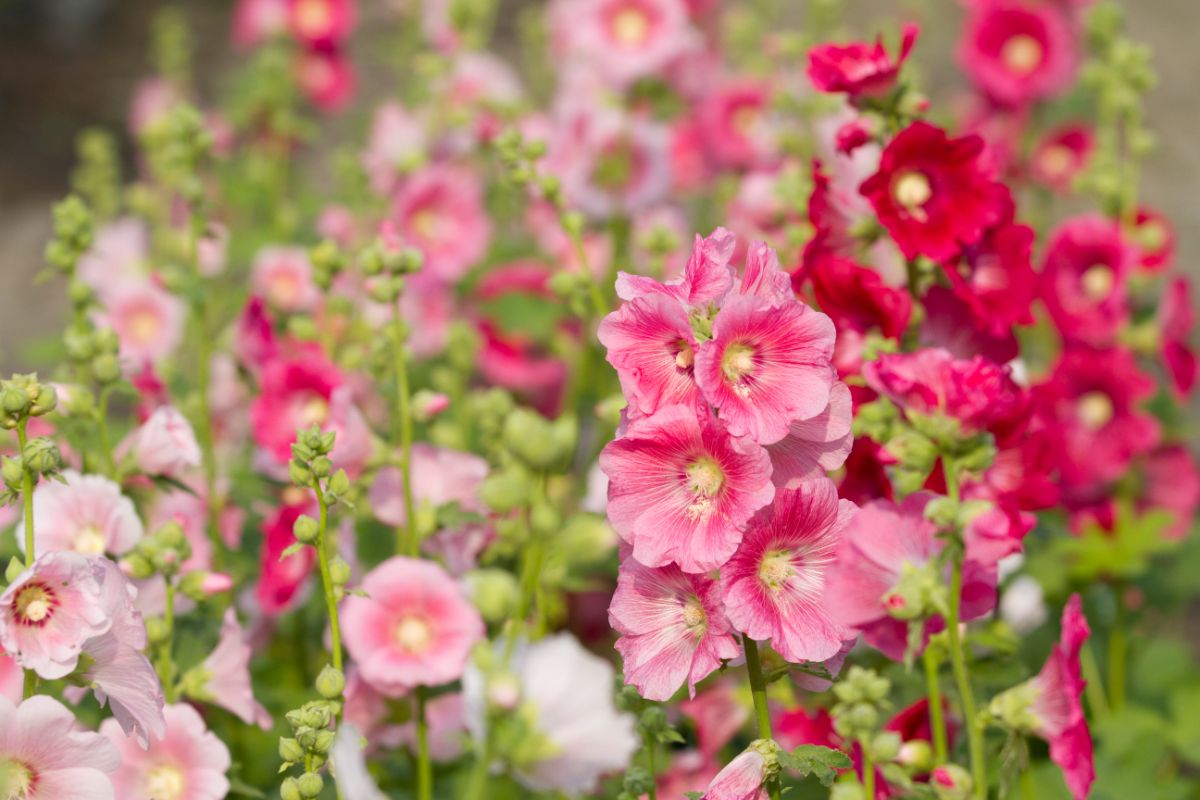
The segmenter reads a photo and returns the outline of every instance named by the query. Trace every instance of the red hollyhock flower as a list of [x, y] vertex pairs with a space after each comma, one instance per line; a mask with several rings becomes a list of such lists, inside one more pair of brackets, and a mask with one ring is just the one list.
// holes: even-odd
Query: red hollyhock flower
[[955, 295], [966, 304], [979, 327], [994, 336], [1007, 336], [1015, 325], [1028, 325], [1034, 322], [1030, 308], [1037, 291], [1037, 280], [1031, 264], [1031, 253], [1035, 234], [1031, 227], [1019, 224], [1006, 223], [990, 230], [976, 245], [965, 249], [960, 259], [945, 268]]
[[1142, 207], [1138, 211], [1131, 237], [1141, 252], [1141, 256], [1138, 265], [1141, 271], [1149, 273], [1161, 273], [1171, 265], [1174, 259], [1176, 240], [1174, 229], [1169, 220], [1157, 211]]
[[959, 48], [959, 61], [970, 78], [993, 102], [1008, 106], [1021, 106], [1052, 96], [1069, 86], [1074, 78], [1078, 62], [1076, 32], [1064, 14], [1049, 3], [1033, 4], [1022, 0], [990, 0], [972, 5]]
[[356, 22], [357, 10], [354, 0], [288, 0], [288, 25], [293, 35], [306, 46], [315, 49], [328, 50], [343, 44], [353, 30]]
[[809, 51], [809, 63], [807, 74], [815, 88], [826, 93], [845, 93], [855, 96], [876, 96], [888, 92], [895, 83], [899, 70], [908, 57], [919, 34], [919, 28], [911, 23], [903, 28], [900, 50], [896, 60], [892, 61], [883, 46], [882, 37], [878, 38], [873, 46], [860, 41], [844, 45], [822, 44]]
[[1046, 253], [1041, 282], [1041, 296], [1053, 321], [1065, 340], [1083, 342], [1096, 347], [1110, 344], [1129, 317], [1126, 283], [1137, 259], [1137, 250], [1127, 242], [1116, 223], [1096, 215], [1086, 215], [1065, 221], [1052, 235]]
[[1162, 343], [1162, 358], [1171, 379], [1171, 388], [1178, 397], [1182, 399], [1190, 395], [1196, 384], [1197, 372], [1197, 360], [1190, 343], [1191, 333], [1196, 319], [1191, 297], [1190, 282], [1185, 277], [1176, 277], [1165, 287], [1159, 309]]
[[1086, 124], [1072, 123], [1055, 129], [1042, 138], [1037, 145], [1029, 166], [1033, 177], [1058, 192], [1066, 193], [1071, 190], [1074, 179], [1086, 168], [1094, 148], [1094, 138], [1091, 130]]
[[312, 570], [315, 560], [315, 550], [309, 546], [281, 560], [282, 553], [296, 541], [293, 534], [293, 527], [300, 515], [316, 513], [316, 503], [310, 499], [302, 499], [297, 503], [284, 503], [269, 517], [262, 521], [262, 530], [264, 537], [260, 562], [261, 576], [255, 591], [255, 595], [264, 613], [273, 616], [284, 612], [291, 608]]
[[887, 285], [879, 273], [840, 256], [826, 255], [814, 260], [810, 268], [801, 273], [811, 282], [814, 297], [821, 310], [833, 320], [838, 332], [834, 353], [834, 364], [841, 376], [856, 374], [860, 371], [864, 336], [870, 331], [877, 330], [885, 337], [896, 339], [907, 329], [912, 309], [912, 300], [907, 290]]
[[880, 220], [908, 259], [924, 255], [939, 262], [957, 255], [961, 247], [978, 243], [986, 229], [1003, 221], [1011, 207], [1011, 198], [1006, 187], [996, 181], [982, 163], [983, 140], [977, 134], [951, 139], [943, 130], [919, 120], [897, 135], [883, 151], [879, 171], [862, 184], [860, 191], [872, 204]]

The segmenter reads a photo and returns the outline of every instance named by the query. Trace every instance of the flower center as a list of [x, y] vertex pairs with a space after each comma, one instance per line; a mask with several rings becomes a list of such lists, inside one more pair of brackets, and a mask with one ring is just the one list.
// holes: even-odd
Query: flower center
[[272, 305], [282, 308], [290, 307], [300, 296], [301, 288], [301, 283], [295, 274], [288, 270], [278, 272], [271, 278], [268, 289], [268, 294]]
[[1012, 72], [1022, 76], [1030, 74], [1041, 65], [1044, 53], [1042, 45], [1033, 37], [1027, 34], [1018, 34], [1007, 39], [1001, 49], [1000, 56], [1004, 66]]
[[1086, 427], [1092, 430], [1099, 430], [1109, 423], [1114, 415], [1114, 407], [1111, 399], [1106, 393], [1099, 391], [1092, 391], [1082, 396], [1077, 402], [1077, 413], [1080, 420]]
[[924, 217], [923, 206], [932, 198], [932, 188], [928, 178], [921, 171], [909, 170], [900, 173], [894, 178], [892, 186], [892, 193], [895, 200], [899, 205], [915, 216]]
[[8, 792], [2, 796], [7, 800], [23, 800], [32, 796], [32, 791], [36, 782], [36, 776], [32, 769], [22, 762], [14, 760], [0, 760], [0, 792]]
[[318, 395], [313, 395], [300, 405], [299, 412], [300, 427], [309, 427], [322, 424], [326, 421], [329, 411], [329, 405], [327, 401]]
[[732, 343], [725, 351], [722, 357], [721, 367], [724, 375], [729, 382], [736, 384], [741, 383], [743, 378], [750, 374], [755, 366], [755, 349], [750, 345], [743, 343]]
[[1096, 264], [1087, 269], [1081, 276], [1081, 287], [1085, 295], [1091, 300], [1098, 301], [1108, 297], [1112, 290], [1115, 282], [1113, 270], [1109, 266], [1102, 264]]
[[396, 643], [404, 650], [410, 654], [420, 654], [428, 649], [433, 637], [431, 627], [427, 621], [419, 617], [409, 616], [403, 618], [396, 626], [393, 633]]
[[327, 32], [332, 23], [332, 14], [328, 3], [323, 0], [301, 0], [296, 9], [295, 18], [297, 29], [303, 34], [309, 36], [318, 36]]
[[694, 352], [690, 344], [681, 339], [676, 342], [676, 348], [675, 363], [678, 369], [683, 370], [688, 370], [694, 365]]
[[1040, 158], [1041, 169], [1048, 175], [1058, 177], [1066, 175], [1071, 168], [1074, 161], [1074, 153], [1069, 147], [1062, 145], [1056, 145], [1045, 149]]
[[743, 104], [732, 112], [730, 121], [732, 129], [736, 132], [744, 136], [750, 134], [758, 122], [760, 115], [760, 110], [756, 104]]
[[614, 40], [621, 45], [627, 47], [632, 47], [642, 44], [648, 37], [650, 29], [650, 19], [644, 10], [633, 5], [626, 5], [616, 12], [611, 19], [611, 30]]
[[692, 597], [685, 604], [683, 608], [683, 620], [685, 625], [690, 629], [694, 631], [701, 631], [706, 627], [707, 617], [697, 598]]
[[129, 318], [128, 329], [133, 339], [138, 343], [147, 344], [153, 342], [159, 335], [161, 328], [158, 315], [154, 311], [147, 309], [143, 309], [133, 313]]
[[410, 227], [419, 239], [426, 241], [433, 241], [437, 240], [442, 229], [442, 222], [441, 215], [433, 209], [425, 208], [415, 212], [410, 219]]
[[1137, 241], [1144, 250], [1154, 252], [1162, 248], [1167, 239], [1167, 232], [1164, 225], [1160, 221], [1154, 220], [1148, 220], [1137, 227], [1134, 234]]
[[767, 587], [774, 591], [779, 591], [788, 580], [797, 572], [792, 562], [791, 554], [787, 552], [773, 552], [765, 555], [760, 565], [758, 572], [759, 580]]
[[151, 769], [146, 776], [145, 790], [148, 796], [156, 800], [181, 800], [184, 796], [186, 785], [184, 774], [176, 765], [162, 764]]
[[73, 548], [76, 552], [87, 555], [99, 555], [105, 552], [107, 542], [103, 532], [96, 526], [88, 523], [77, 532], [73, 544]]
[[13, 603], [15, 614], [19, 621], [27, 625], [40, 626], [53, 615], [53, 611], [58, 601], [53, 591], [50, 587], [37, 583], [33, 583], [22, 587], [17, 593]]
[[686, 471], [688, 487], [691, 494], [710, 498], [716, 496], [722, 487], [724, 480], [724, 476], [720, 466], [716, 461], [708, 457], [702, 457], [687, 466]]

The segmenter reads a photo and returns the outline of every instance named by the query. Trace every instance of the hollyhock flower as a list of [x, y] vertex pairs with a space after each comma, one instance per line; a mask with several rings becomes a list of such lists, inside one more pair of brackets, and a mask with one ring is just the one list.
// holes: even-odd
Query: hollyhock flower
[[935, 285], [930, 287], [921, 301], [926, 314], [918, 333], [918, 344], [923, 348], [938, 348], [948, 352], [957, 359], [967, 360], [978, 355], [995, 364], [1005, 364], [1018, 357], [1019, 349], [1017, 339], [1012, 330], [999, 328], [986, 319], [978, 320], [971, 306], [960, 295], [942, 286]]
[[977, 134], [952, 139], [942, 130], [919, 120], [899, 133], [884, 149], [878, 171], [861, 185], [861, 192], [872, 204], [882, 224], [909, 260], [921, 254], [939, 262], [954, 256], [961, 246], [975, 244], [987, 229], [1003, 220], [1011, 203], [1008, 190], [988, 173], [980, 160], [984, 142]]
[[680, 710], [694, 722], [699, 752], [711, 758], [724, 748], [742, 728], [749, 718], [750, 710], [737, 695], [729, 681], [723, 680], [715, 682], [699, 694], [680, 703]]
[[764, 783], [768, 777], [766, 759], [758, 747], [756, 742], [738, 755], [715, 776], [703, 794], [701, 800], [766, 800], [768, 793]]
[[395, 556], [365, 575], [362, 586], [368, 597], [351, 596], [344, 601], [341, 614], [347, 650], [359, 666], [363, 679], [383, 693], [396, 696], [416, 686], [436, 686], [460, 678], [472, 646], [483, 636], [484, 628], [479, 614], [467, 599], [461, 587], [436, 563]]
[[854, 440], [852, 448], [844, 464], [844, 473], [838, 485], [839, 495], [861, 506], [871, 501], [879, 499], [890, 500], [895, 496], [886, 468], [896, 460], [881, 445], [866, 437], [859, 437]]
[[[891, 614], [905, 600], [893, 591], [906, 571], [928, 569], [945, 543], [937, 537], [936, 527], [924, 517], [924, 508], [932, 495], [920, 492], [908, 496], [899, 506], [883, 499], [863, 505], [843, 534], [836, 558], [826, 574], [826, 596], [839, 598], [830, 607], [838, 624], [861, 630], [866, 641], [894, 660], [903, 660], [908, 642], [906, 623]], [[969, 560], [964, 564], [961, 600], [961, 619], [970, 620], [985, 614], [994, 606], [996, 572]], [[940, 628], [941, 620], [925, 625], [927, 633]]]
[[1139, 268], [1143, 272], [1157, 274], [1162, 272], [1170, 266], [1174, 259], [1176, 240], [1174, 229], [1168, 218], [1159, 212], [1144, 207], [1138, 209], [1131, 237], [1140, 251]]
[[1003, 224], [988, 231], [976, 245], [965, 248], [960, 258], [943, 266], [955, 294], [970, 310], [972, 316], [979, 327], [994, 337], [1010, 335], [1014, 326], [1033, 324], [1031, 305], [1037, 293], [1037, 278], [1032, 268], [1031, 255], [1035, 234], [1031, 227], [1018, 224]]
[[231, 41], [239, 48], [248, 49], [256, 46], [284, 32], [288, 24], [288, 0], [238, 0], [234, 9], [232, 18]]
[[802, 276], [811, 283], [814, 297], [821, 311], [830, 317], [837, 330], [833, 362], [842, 376], [856, 374], [861, 370], [862, 347], [865, 334], [876, 329], [886, 338], [897, 339], [906, 330], [911, 316], [912, 298], [906, 289], [887, 285], [879, 273], [843, 257], [828, 255], [815, 260]]
[[668, 158], [669, 136], [666, 128], [656, 123], [638, 118], [630, 118], [612, 111], [593, 112], [585, 119], [580, 132], [563, 125], [552, 149], [550, 161], [561, 178], [563, 194], [571, 205], [594, 217], [606, 218], [618, 213], [632, 215], [654, 206], [664, 199], [671, 183], [670, 162]]
[[1096, 215], [1087, 215], [1066, 220], [1051, 235], [1042, 269], [1041, 297], [1053, 321], [1065, 339], [1101, 346], [1111, 343], [1128, 319], [1127, 281], [1136, 264], [1137, 250], [1125, 239], [1116, 223]]
[[344, 380], [338, 369], [321, 354], [314, 350], [289, 358], [278, 358], [264, 365], [260, 378], [260, 392], [250, 407], [251, 427], [256, 444], [268, 451], [277, 463], [286, 463], [291, 457], [291, 445], [295, 442], [297, 430], [309, 428], [313, 425], [326, 426], [330, 419], [332, 398], [336, 390], [343, 385]]
[[800, 484], [799, 488], [779, 490], [772, 505], [761, 510], [750, 522], [738, 550], [721, 570], [721, 588], [731, 625], [755, 640], [771, 640], [773, 648], [789, 662], [820, 662], [835, 656], [853, 633], [835, 621], [831, 607], [835, 602], [826, 592], [826, 574], [839, 548], [840, 540], [856, 509], [850, 501], [839, 500], [832, 481], [822, 478]]
[[353, 723], [346, 722], [338, 726], [337, 733], [329, 755], [339, 788], [343, 795], [361, 800], [388, 800], [378, 787], [367, 768], [363, 735]]
[[776, 136], [777, 127], [770, 118], [771, 97], [768, 87], [757, 81], [748, 79], [737, 79], [711, 89], [704, 95], [697, 111], [700, 134], [706, 150], [713, 162], [723, 168], [744, 169], [768, 163], [776, 158], [777, 149]]
[[315, 510], [315, 504], [307, 498], [298, 503], [286, 503], [262, 521], [262, 530], [264, 538], [260, 561], [261, 576], [255, 590], [255, 597], [264, 613], [273, 616], [287, 611], [297, 600], [301, 589], [311, 573], [315, 560], [315, 551], [311, 548], [304, 548], [282, 559], [283, 552], [296, 541], [292, 532], [296, 519], [302, 514], [312, 514]]
[[700, 308], [723, 299], [734, 286], [735, 271], [730, 263], [736, 244], [736, 238], [728, 230], [718, 227], [707, 237], [695, 236], [693, 248], [682, 274], [678, 279], [662, 283], [652, 278], [620, 272], [616, 281], [616, 292], [622, 300], [631, 301], [647, 295], [663, 294], [676, 300], [688, 308]]
[[[458, 691], [439, 695], [429, 700], [425, 705], [426, 720], [428, 727], [428, 744], [430, 758], [436, 762], [446, 762], [455, 760], [462, 755], [465, 736], [467, 732], [464, 715], [464, 701], [462, 693]], [[410, 722], [398, 728], [397, 737], [400, 744], [407, 746], [412, 753], [417, 753], [419, 748], [415, 722]]]
[[0, 696], [0, 789], [4, 789], [13, 800], [69, 800], [74, 797], [92, 800], [115, 800], [114, 788], [110, 778], [122, 762], [118, 750], [100, 733], [82, 730], [73, 714], [57, 700], [44, 695], [37, 695], [15, 704]]
[[686, 308], [674, 299], [664, 294], [650, 294], [625, 303], [601, 322], [596, 336], [607, 351], [607, 359], [617, 372], [631, 415], [644, 416], [652, 414], [660, 407], [676, 404], [695, 406], [701, 396], [695, 381], [694, 366], [697, 344]]
[[[86, 555], [109, 553], [120, 555], [130, 550], [143, 536], [144, 528], [132, 502], [122, 494], [117, 484], [99, 475], [83, 475], [74, 470], [66, 470], [62, 475], [64, 483], [50, 481], [40, 482], [33, 494], [34, 515], [36, 519], [34, 549], [37, 557], [56, 551], [72, 551]], [[24, 548], [23, 522], [19, 522], [16, 529], [16, 542]]]
[[888, 93], [895, 83], [901, 67], [909, 56], [919, 34], [919, 28], [911, 23], [903, 27], [900, 49], [894, 62], [883, 47], [882, 36], [877, 38], [874, 47], [858, 41], [847, 45], [821, 44], [809, 51], [807, 74], [817, 91], [872, 97]]
[[1032, 3], [1025, 0], [990, 0], [969, 5], [967, 23], [959, 46], [958, 59], [968, 77], [993, 101], [1003, 105], [1020, 106], [1048, 98], [1064, 90], [1073, 82], [1079, 59], [1076, 33], [1070, 21], [1053, 3]]
[[20, 703], [23, 695], [23, 671], [19, 665], [0, 648], [0, 699], [7, 699], [12, 703]]
[[307, 49], [298, 54], [294, 69], [297, 83], [312, 104], [318, 109], [327, 113], [337, 113], [352, 99], [357, 86], [357, 76], [352, 62], [344, 55], [337, 51], [315, 50]]
[[1029, 165], [1033, 177], [1061, 194], [1070, 192], [1075, 178], [1083, 172], [1089, 163], [1095, 144], [1091, 128], [1082, 123], [1071, 123], [1050, 131], [1037, 144]]
[[788, 200], [789, 191], [794, 183], [800, 182], [800, 164], [788, 162], [777, 168], [755, 170], [744, 175], [738, 183], [737, 191], [728, 208], [726, 215], [731, 229], [736, 232], [739, 243], [755, 241], [770, 241], [780, 248], [784, 263], [791, 264], [799, 262], [799, 248], [790, 245], [787, 241], [788, 230], [803, 223], [804, 218]]
[[157, 364], [173, 353], [182, 340], [186, 311], [183, 301], [149, 281], [142, 280], [118, 284], [105, 291], [102, 297], [104, 308], [101, 321], [112, 328], [119, 338], [121, 358], [139, 365], [146, 363]]
[[112, 776], [114, 788], [122, 800], [223, 800], [230, 788], [226, 774], [232, 763], [227, 746], [207, 728], [201, 716], [191, 705], [175, 704], [163, 709], [167, 724], [165, 737], [146, 750], [136, 747], [127, 740], [113, 720], [105, 720], [99, 731], [120, 751], [121, 763]]
[[543, 639], [525, 648], [516, 658], [522, 701], [530, 710], [539, 737], [550, 744], [548, 750], [530, 763], [517, 766], [514, 774], [523, 785], [536, 791], [557, 791], [573, 795], [593, 793], [601, 776], [626, 769], [640, 745], [633, 717], [616, 711], [612, 699], [613, 670], [608, 662], [588, 652], [570, 635], [561, 633]]
[[832, 716], [827, 709], [819, 708], [810, 711], [802, 706], [778, 714], [774, 721], [773, 729], [780, 745], [788, 749], [793, 749], [801, 745], [810, 744], [830, 747], [834, 749], [841, 749], [842, 741], [834, 729]]
[[131, 434], [128, 444], [139, 469], [145, 474], [178, 477], [188, 469], [201, 465], [201, 453], [192, 426], [179, 410], [172, 406], [164, 405], [156, 409], [146, 421]]
[[145, 221], [134, 217], [121, 217], [96, 229], [92, 246], [79, 260], [76, 269], [76, 277], [102, 297], [115, 286], [128, 282], [135, 282], [143, 279], [145, 264], [149, 256], [149, 236]]
[[[417, 442], [412, 446], [410, 467], [413, 497], [419, 508], [434, 510], [442, 506], [456, 504], [464, 511], [484, 514], [485, 508], [479, 497], [479, 488], [489, 471], [487, 462], [476, 455]], [[369, 491], [369, 500], [372, 512], [381, 521], [392, 526], [404, 526], [407, 516], [403, 496], [401, 471], [394, 467], [385, 467], [377, 473]]]
[[288, 26], [294, 36], [309, 48], [322, 49], [329, 49], [343, 44], [355, 26], [357, 12], [355, 0], [288, 0]]
[[226, 610], [222, 623], [218, 644], [199, 666], [197, 693], [198, 698], [224, 708], [247, 724], [255, 724], [268, 731], [273, 723], [270, 714], [254, 697], [249, 668], [252, 651], [248, 640], [238, 622], [235, 609], [231, 607]]
[[378, 107], [373, 118], [366, 148], [361, 157], [362, 164], [368, 175], [372, 188], [381, 195], [386, 195], [394, 189], [403, 173], [419, 165], [424, 157], [427, 141], [424, 121], [408, 109], [396, 102], [388, 102]]
[[266, 309], [265, 301], [261, 297], [250, 296], [236, 323], [232, 348], [232, 353], [242, 367], [257, 376], [264, 366], [276, 360], [280, 354], [281, 344], [275, 334], [273, 319]]
[[254, 296], [263, 297], [272, 308], [287, 314], [314, 311], [321, 301], [321, 291], [313, 281], [313, 269], [306, 250], [300, 247], [280, 246], [268, 246], [259, 250], [251, 267], [250, 284]]
[[1005, 587], [998, 606], [998, 611], [1001, 618], [1010, 625], [1018, 636], [1026, 636], [1039, 628], [1045, 623], [1048, 614], [1044, 598], [1044, 591], [1040, 583], [1034, 578], [1028, 575], [1020, 575]]
[[424, 269], [446, 281], [454, 281], [463, 277], [486, 253], [491, 237], [491, 224], [483, 204], [482, 191], [477, 178], [471, 173], [446, 166], [429, 166], [413, 174], [404, 184], [394, 199], [391, 217], [405, 243], [420, 250], [424, 257]]
[[1174, 520], [1166, 534], [1172, 539], [1183, 539], [1189, 534], [1200, 503], [1200, 471], [1190, 451], [1182, 445], [1171, 445], [1159, 448], [1147, 457], [1144, 466], [1144, 482], [1138, 507], [1147, 510], [1161, 510], [1170, 513]]
[[712, 756], [693, 749], [675, 750], [670, 764], [660, 772], [656, 783], [658, 796], [665, 798], [684, 797], [689, 792], [702, 793], [722, 767]]
[[733, 553], [741, 539], [741, 529], [757, 509], [770, 502], [775, 490], [770, 481], [770, 459], [763, 449], [746, 439], [732, 438], [723, 422], [694, 408], [676, 405], [661, 408], [651, 417], [631, 421], [624, 436], [608, 444], [600, 455], [600, 467], [610, 479], [608, 517], [620, 536], [633, 545], [633, 557], [646, 566], [657, 567], [676, 562], [685, 572], [706, 572], [720, 567]]
[[776, 486], [794, 488], [798, 483], [820, 477], [841, 467], [851, 450], [853, 442], [851, 426], [852, 400], [849, 388], [839, 381], [832, 385], [829, 404], [818, 416], [790, 423], [787, 436], [766, 448], [772, 461], [772, 480]]
[[175, 105], [183, 101], [179, 88], [171, 81], [165, 78], [155, 77], [141, 80], [137, 83], [130, 101], [127, 123], [128, 129], [136, 138], [140, 138], [152, 127], [160, 124]]
[[615, 647], [624, 658], [624, 681], [638, 687], [640, 694], [648, 699], [666, 701], [686, 682], [690, 698], [695, 696], [695, 685], [721, 666], [722, 661], [737, 658], [742, 651], [725, 618], [717, 583], [707, 576], [686, 574], [674, 565], [656, 568], [646, 567], [627, 557], [622, 563], [609, 611], [610, 624], [620, 635]]
[[672, 61], [680, 57], [697, 43], [697, 37], [690, 24], [686, 7], [682, 0], [561, 0], [551, 9], [551, 22], [559, 47], [584, 60], [609, 80], [618, 84], [628, 84], [642, 77], [658, 73]]
[[1197, 360], [1190, 342], [1195, 320], [1195, 314], [1191, 298], [1191, 283], [1186, 277], [1178, 276], [1169, 281], [1164, 289], [1159, 308], [1162, 344], [1161, 356], [1170, 378], [1170, 387], [1178, 398], [1183, 399], [1190, 395], [1196, 384], [1197, 370]]

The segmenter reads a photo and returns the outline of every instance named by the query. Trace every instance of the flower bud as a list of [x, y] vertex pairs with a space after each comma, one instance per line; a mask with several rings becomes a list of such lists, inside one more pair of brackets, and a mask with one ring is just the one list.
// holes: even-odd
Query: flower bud
[[53, 385], [49, 384], [42, 384], [37, 397], [33, 402], [29, 413], [33, 416], [42, 416], [51, 412], [56, 408], [58, 400], [57, 392]]
[[328, 490], [338, 496], [342, 496], [349, 492], [350, 488], [350, 481], [345, 469], [340, 469], [329, 478]]
[[474, 570], [466, 575], [466, 580], [473, 603], [487, 622], [498, 623], [508, 618], [514, 609], [519, 592], [518, 582], [512, 574], [505, 570], [493, 568]]
[[25, 413], [29, 407], [30, 403], [30, 399], [28, 394], [23, 388], [9, 384], [4, 386], [0, 393], [0, 404], [6, 413], [16, 416]]
[[340, 555], [336, 555], [330, 560], [329, 567], [331, 581], [334, 586], [344, 586], [351, 580], [351, 569], [349, 564]]
[[933, 788], [936, 796], [940, 800], [967, 800], [971, 795], [973, 784], [971, 776], [966, 769], [955, 764], [945, 764], [934, 769], [930, 775], [930, 784]]
[[107, 384], [115, 382], [121, 378], [121, 371], [119, 362], [115, 354], [103, 354], [97, 356], [93, 359], [91, 364], [92, 372], [98, 382], [102, 384]]
[[310, 487], [313, 481], [313, 473], [302, 463], [294, 459], [288, 462], [289, 479], [297, 486]]
[[6, 485], [16, 491], [20, 491], [22, 485], [24, 474], [24, 465], [20, 458], [8, 456], [3, 458], [0, 462], [0, 473]]
[[562, 525], [561, 513], [553, 506], [547, 503], [538, 503], [531, 509], [530, 518], [530, 525], [536, 536], [546, 538], [558, 533]]
[[342, 672], [331, 665], [326, 665], [316, 679], [316, 687], [319, 694], [327, 700], [333, 700], [341, 697], [346, 685], [346, 681]]
[[286, 777], [282, 783], [280, 789], [280, 796], [281, 800], [304, 800], [300, 792], [297, 779], [293, 777]]
[[329, 476], [332, 470], [332, 460], [327, 456], [318, 456], [311, 461], [311, 468], [312, 474], [319, 478], [325, 478]]
[[320, 534], [319, 522], [308, 515], [300, 515], [295, 521], [293, 528], [293, 535], [297, 541], [306, 544], [315, 544]]
[[315, 753], [324, 755], [328, 754], [332, 746], [336, 736], [335, 732], [330, 730], [318, 731], [313, 749]]
[[897, 757], [899, 763], [909, 768], [913, 774], [923, 774], [928, 772], [933, 763], [934, 754], [930, 743], [922, 739], [912, 739], [902, 744]]
[[29, 469], [43, 475], [57, 471], [62, 465], [61, 455], [53, 441], [45, 437], [39, 437], [28, 441], [22, 451], [22, 455]]
[[[26, 565], [17, 557], [13, 557], [9, 562], [5, 571], [5, 582], [10, 583], [15, 581], [25, 569]], [[32, 564], [32, 556], [30, 556], [30, 561]]]
[[304, 760], [305, 755], [305, 749], [293, 738], [280, 738], [278, 751], [281, 759], [285, 762], [296, 763]]
[[527, 502], [529, 491], [528, 480], [522, 472], [514, 469], [507, 469], [490, 475], [480, 486], [480, 497], [488, 508], [500, 514], [506, 513], [522, 506]]
[[447, 409], [450, 404], [450, 399], [446, 394], [433, 392], [426, 390], [420, 390], [412, 395], [413, 415], [415, 421], [425, 424]]
[[167, 641], [171, 635], [171, 628], [163, 618], [152, 617], [145, 620], [146, 633], [148, 642], [152, 645], [161, 644]]
[[122, 559], [120, 563], [120, 567], [125, 574], [132, 579], [141, 580], [151, 577], [154, 573], [154, 568], [151, 562], [144, 555], [135, 552], [129, 554]]
[[308, 799], [317, 798], [323, 789], [324, 785], [323, 779], [319, 773], [312, 772], [300, 776], [297, 781], [300, 797]]

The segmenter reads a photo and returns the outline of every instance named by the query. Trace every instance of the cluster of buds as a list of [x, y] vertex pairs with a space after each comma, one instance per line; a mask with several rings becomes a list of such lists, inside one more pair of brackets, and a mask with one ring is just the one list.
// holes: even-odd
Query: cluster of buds
[[100, 221], [114, 218], [119, 211], [121, 177], [120, 158], [116, 140], [112, 133], [102, 128], [85, 128], [76, 139], [76, 151], [78, 163], [71, 175], [73, 189], [86, 199]]
[[158, 121], [147, 127], [145, 135], [146, 147], [153, 173], [161, 184], [178, 193], [193, 207], [198, 206], [205, 198], [205, 188], [201, 176], [201, 166], [207, 161], [213, 146], [213, 139], [202, 114], [193, 106], [181, 103], [175, 106]]
[[286, 712], [285, 717], [292, 730], [292, 737], [282, 737], [279, 742], [279, 755], [283, 762], [279, 772], [284, 772], [299, 764], [303, 766], [304, 772], [298, 776], [290, 776], [284, 779], [280, 791], [281, 800], [305, 800], [318, 797], [324, 788], [324, 780], [319, 771], [328, 759], [336, 734], [331, 726], [341, 712], [341, 697], [345, 687], [345, 675], [331, 666], [326, 666], [316, 679], [316, 688], [322, 699], [306, 702], [302, 707]]
[[323, 291], [328, 291], [337, 275], [343, 271], [347, 263], [347, 256], [334, 239], [325, 238], [309, 250], [309, 259], [312, 266], [312, 280]]
[[837, 701], [832, 710], [834, 729], [844, 740], [857, 742], [873, 764], [883, 764], [895, 760], [900, 753], [901, 741], [899, 734], [882, 730], [882, 712], [889, 708], [890, 681], [872, 670], [854, 666], [833, 688]]
[[[332, 453], [336, 437], [335, 432], [323, 432], [316, 426], [297, 432], [297, 440], [292, 446], [293, 457], [289, 464], [289, 477], [297, 487], [316, 490], [323, 504], [330, 506], [340, 502], [350, 507], [347, 497], [351, 490], [351, 483], [345, 470], [333, 470]], [[309, 515], [301, 515], [295, 521], [292, 532], [297, 542], [286, 550], [280, 558], [286, 558], [305, 546], [319, 547], [324, 532], [320, 523]], [[341, 600], [351, 576], [350, 566], [341, 556], [334, 553], [329, 562], [330, 575], [337, 601]]]
[[[95, 327], [85, 318], [67, 327], [63, 339], [68, 357], [80, 368], [85, 371], [98, 383], [103, 387], [121, 380], [122, 372], [119, 357], [119, 338], [112, 329]], [[91, 303], [90, 289], [79, 282], [80, 293], [72, 292], [73, 299], [86, 305]]]
[[78, 261], [92, 246], [94, 235], [94, 222], [92, 214], [86, 203], [77, 196], [71, 195], [53, 206], [53, 239], [46, 245], [44, 256], [48, 264], [53, 268], [69, 276], [73, 275]]
[[404, 245], [390, 228], [385, 228], [381, 236], [364, 249], [359, 258], [360, 268], [367, 280], [367, 289], [372, 299], [380, 303], [393, 304], [404, 292], [404, 276], [419, 272], [423, 265], [423, 255], [419, 250]]
[[6, 488], [0, 496], [0, 503], [7, 504], [13, 502], [23, 491], [30, 491], [41, 477], [55, 477], [62, 466], [62, 457], [53, 440], [44, 436], [25, 440], [24, 430], [29, 419], [50, 413], [57, 407], [57, 395], [53, 385], [40, 383], [35, 374], [14, 375], [10, 380], [0, 381], [0, 425], [6, 429], [19, 431], [21, 451], [18, 455], [5, 457], [0, 464], [0, 472]]
[[149, 535], [144, 537], [138, 542], [133, 551], [123, 558], [121, 564], [123, 571], [132, 578], [142, 580], [158, 574], [170, 581], [179, 573], [181, 566], [192, 554], [192, 547], [181, 526], [176, 520], [165, 524]]

